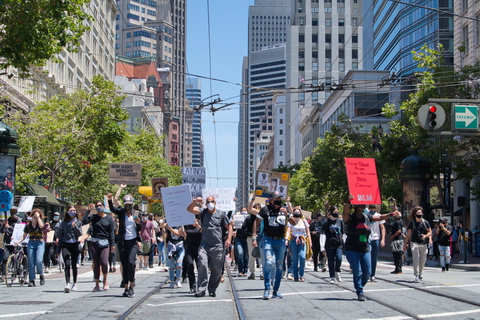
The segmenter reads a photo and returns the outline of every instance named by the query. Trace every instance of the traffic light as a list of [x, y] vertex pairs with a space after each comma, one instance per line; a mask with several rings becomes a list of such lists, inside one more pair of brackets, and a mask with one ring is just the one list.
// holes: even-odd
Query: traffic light
[[433, 105], [431, 105], [430, 107], [429, 105], [428, 116], [428, 125], [430, 128], [431, 129], [435, 129], [437, 125], [437, 120], [436, 122], [437, 116], [437, 107]]

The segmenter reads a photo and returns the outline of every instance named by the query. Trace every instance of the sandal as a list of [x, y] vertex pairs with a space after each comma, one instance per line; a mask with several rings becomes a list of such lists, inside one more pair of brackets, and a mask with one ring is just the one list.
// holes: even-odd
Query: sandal
[[92, 291], [95, 292], [100, 292], [100, 288], [97, 284], [97, 287], [96, 285]]
[[303, 282], [305, 282], [305, 278], [304, 277], [300, 277], [300, 281]]

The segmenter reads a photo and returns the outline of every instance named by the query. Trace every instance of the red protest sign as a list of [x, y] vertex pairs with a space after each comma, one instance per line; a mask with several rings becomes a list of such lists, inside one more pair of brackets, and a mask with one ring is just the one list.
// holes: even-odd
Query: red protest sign
[[373, 158], [345, 158], [349, 191], [354, 197], [351, 202], [353, 204], [381, 204], [381, 201], [378, 183], [375, 161]]

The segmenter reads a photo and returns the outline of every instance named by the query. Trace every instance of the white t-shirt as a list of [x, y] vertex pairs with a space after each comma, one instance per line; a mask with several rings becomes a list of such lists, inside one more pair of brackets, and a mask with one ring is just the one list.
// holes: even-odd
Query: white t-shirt
[[295, 225], [288, 223], [288, 227], [290, 227], [292, 231], [291, 233], [292, 237], [305, 236], [307, 235], [306, 230], [306, 228], [309, 228], [309, 224], [306, 220], [302, 219], [300, 219], [298, 223]]
[[[386, 222], [383, 220], [379, 221], [370, 223], [371, 232], [370, 236], [370, 240], [380, 240], [381, 236], [380, 231], [380, 224], [384, 224]], [[376, 217], [378, 216], [382, 216], [377, 212], [376, 212], [372, 215]]]

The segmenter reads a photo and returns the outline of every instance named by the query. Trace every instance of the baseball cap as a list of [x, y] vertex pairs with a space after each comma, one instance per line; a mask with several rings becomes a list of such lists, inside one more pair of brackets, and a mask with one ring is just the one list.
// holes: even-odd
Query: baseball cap
[[270, 198], [271, 199], [277, 198], [282, 196], [281, 195], [278, 191], [277, 191], [275, 191], [271, 193]]
[[124, 199], [124, 204], [133, 204], [134, 202], [134, 200], [132, 196], [127, 194], [126, 196], [125, 194], [123, 201]]

